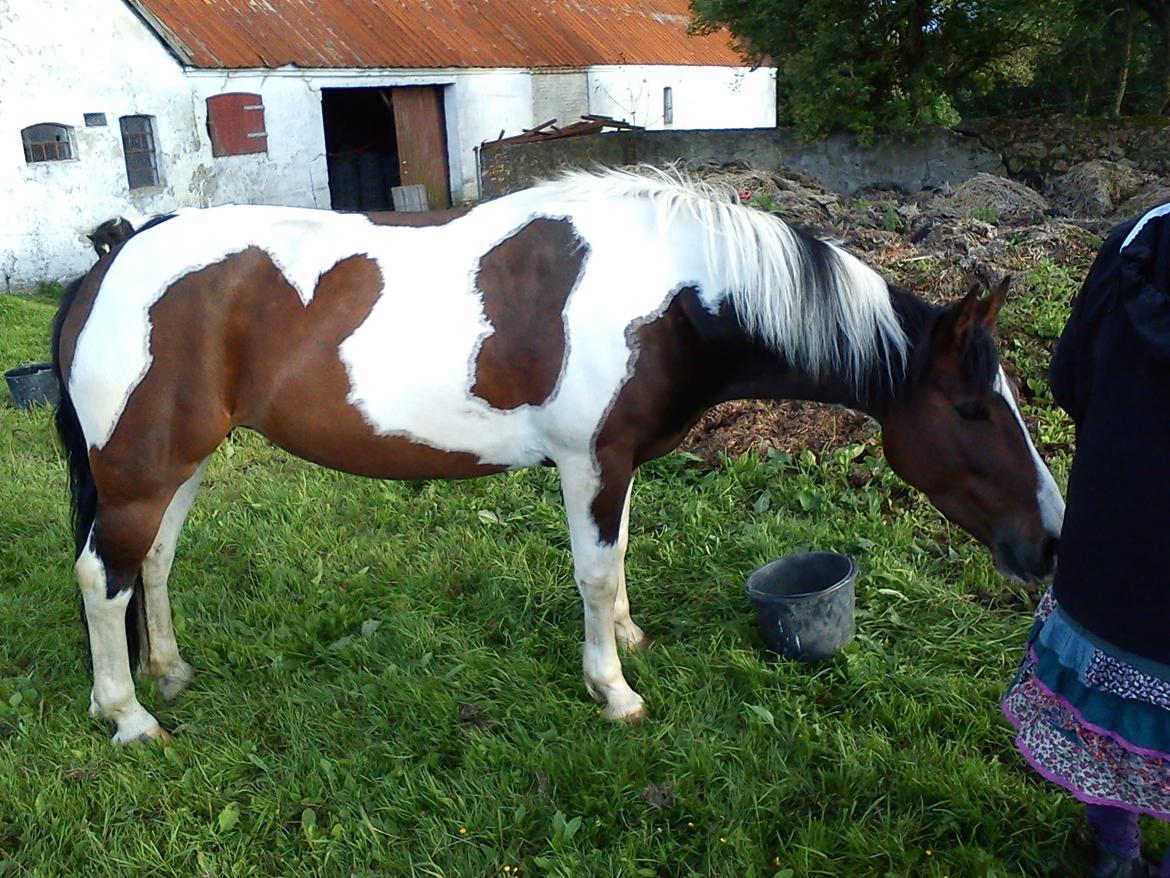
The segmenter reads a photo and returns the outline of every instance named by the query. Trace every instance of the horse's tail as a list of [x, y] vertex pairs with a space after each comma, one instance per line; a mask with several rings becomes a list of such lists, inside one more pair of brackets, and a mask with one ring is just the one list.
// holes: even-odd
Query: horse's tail
[[[59, 401], [55, 414], [55, 424], [68, 472], [75, 561], [87, 547], [97, 514], [98, 497], [96, 485], [89, 461], [89, 443], [85, 436], [69, 389], [67, 377], [63, 374], [61, 356], [61, 337], [65, 321], [85, 280], [84, 275], [70, 283], [63, 294], [52, 328], [51, 348], [54, 371], [59, 384]], [[142, 632], [146, 632], [145, 603], [142, 578], [139, 574], [126, 613], [126, 630], [130, 667], [135, 669], [138, 665]], [[81, 604], [81, 614], [86, 633], [87, 652], [89, 645], [84, 603]]]
[[51, 348], [54, 371], [59, 383], [60, 399], [55, 415], [55, 426], [63, 451], [68, 471], [71, 506], [71, 515], [74, 537], [75, 560], [85, 548], [96, 515], [97, 493], [88, 458], [88, 442], [85, 437], [62, 370], [60, 345], [64, 322], [76, 299], [84, 278], [80, 276], [70, 284], [64, 292], [53, 324]]

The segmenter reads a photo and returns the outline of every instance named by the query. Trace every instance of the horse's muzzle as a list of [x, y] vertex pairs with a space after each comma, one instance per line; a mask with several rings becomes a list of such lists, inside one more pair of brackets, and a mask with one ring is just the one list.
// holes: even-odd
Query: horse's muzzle
[[995, 566], [1000, 572], [1026, 582], [1046, 582], [1051, 580], [1056, 568], [1059, 540], [1056, 534], [1047, 534], [1038, 542], [1027, 542], [1015, 540], [997, 540], [993, 545], [992, 550]]

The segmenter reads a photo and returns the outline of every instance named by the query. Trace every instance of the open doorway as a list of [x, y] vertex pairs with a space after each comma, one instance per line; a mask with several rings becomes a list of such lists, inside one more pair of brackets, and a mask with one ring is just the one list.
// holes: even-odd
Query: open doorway
[[392, 209], [392, 187], [400, 185], [395, 125], [389, 89], [379, 88], [322, 89], [322, 103], [330, 194], [333, 209], [347, 211], [371, 211]]
[[442, 87], [412, 86], [389, 88], [372, 87], [322, 89], [322, 108], [332, 208], [338, 210], [373, 211], [394, 209], [394, 187], [418, 184], [425, 187], [428, 207], [434, 209], [450, 207], [450, 193]]

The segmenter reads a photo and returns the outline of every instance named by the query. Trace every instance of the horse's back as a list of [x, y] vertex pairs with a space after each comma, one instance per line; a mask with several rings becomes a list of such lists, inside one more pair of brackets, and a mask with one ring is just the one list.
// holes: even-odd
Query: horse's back
[[140, 425], [200, 408], [211, 423], [207, 436], [239, 424], [254, 427], [294, 453], [339, 469], [383, 477], [463, 476], [538, 463], [560, 453], [582, 452], [629, 368], [630, 344], [624, 332], [631, 321], [659, 306], [671, 289], [656, 259], [595, 207], [554, 206], [545, 212], [531, 194], [487, 204], [433, 226], [382, 226], [363, 216], [292, 208], [233, 206], [186, 211], [128, 241], [90, 285], [96, 287], [66, 374], [90, 446], [105, 447], [125, 421]]

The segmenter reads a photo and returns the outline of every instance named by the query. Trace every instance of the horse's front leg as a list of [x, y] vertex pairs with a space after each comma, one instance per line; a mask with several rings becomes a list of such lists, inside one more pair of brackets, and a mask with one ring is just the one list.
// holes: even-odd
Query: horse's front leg
[[624, 563], [628, 545], [630, 503], [633, 484], [632, 477], [626, 493], [618, 541], [618, 587], [614, 610], [615, 632], [617, 643], [628, 650], [635, 651], [646, 645], [647, 639], [643, 631], [631, 618]]
[[[575, 579], [583, 601], [585, 628], [583, 667], [586, 688], [594, 699], [606, 705], [604, 715], [606, 719], [636, 721], [644, 715], [643, 700], [625, 681], [617, 651], [615, 609], [622, 578], [622, 542], [619, 537], [630, 476], [628, 467], [623, 472], [603, 471], [600, 476], [592, 460], [582, 460], [569, 465], [561, 462], [560, 469], [573, 555]], [[624, 616], [628, 620], [628, 605]]]

